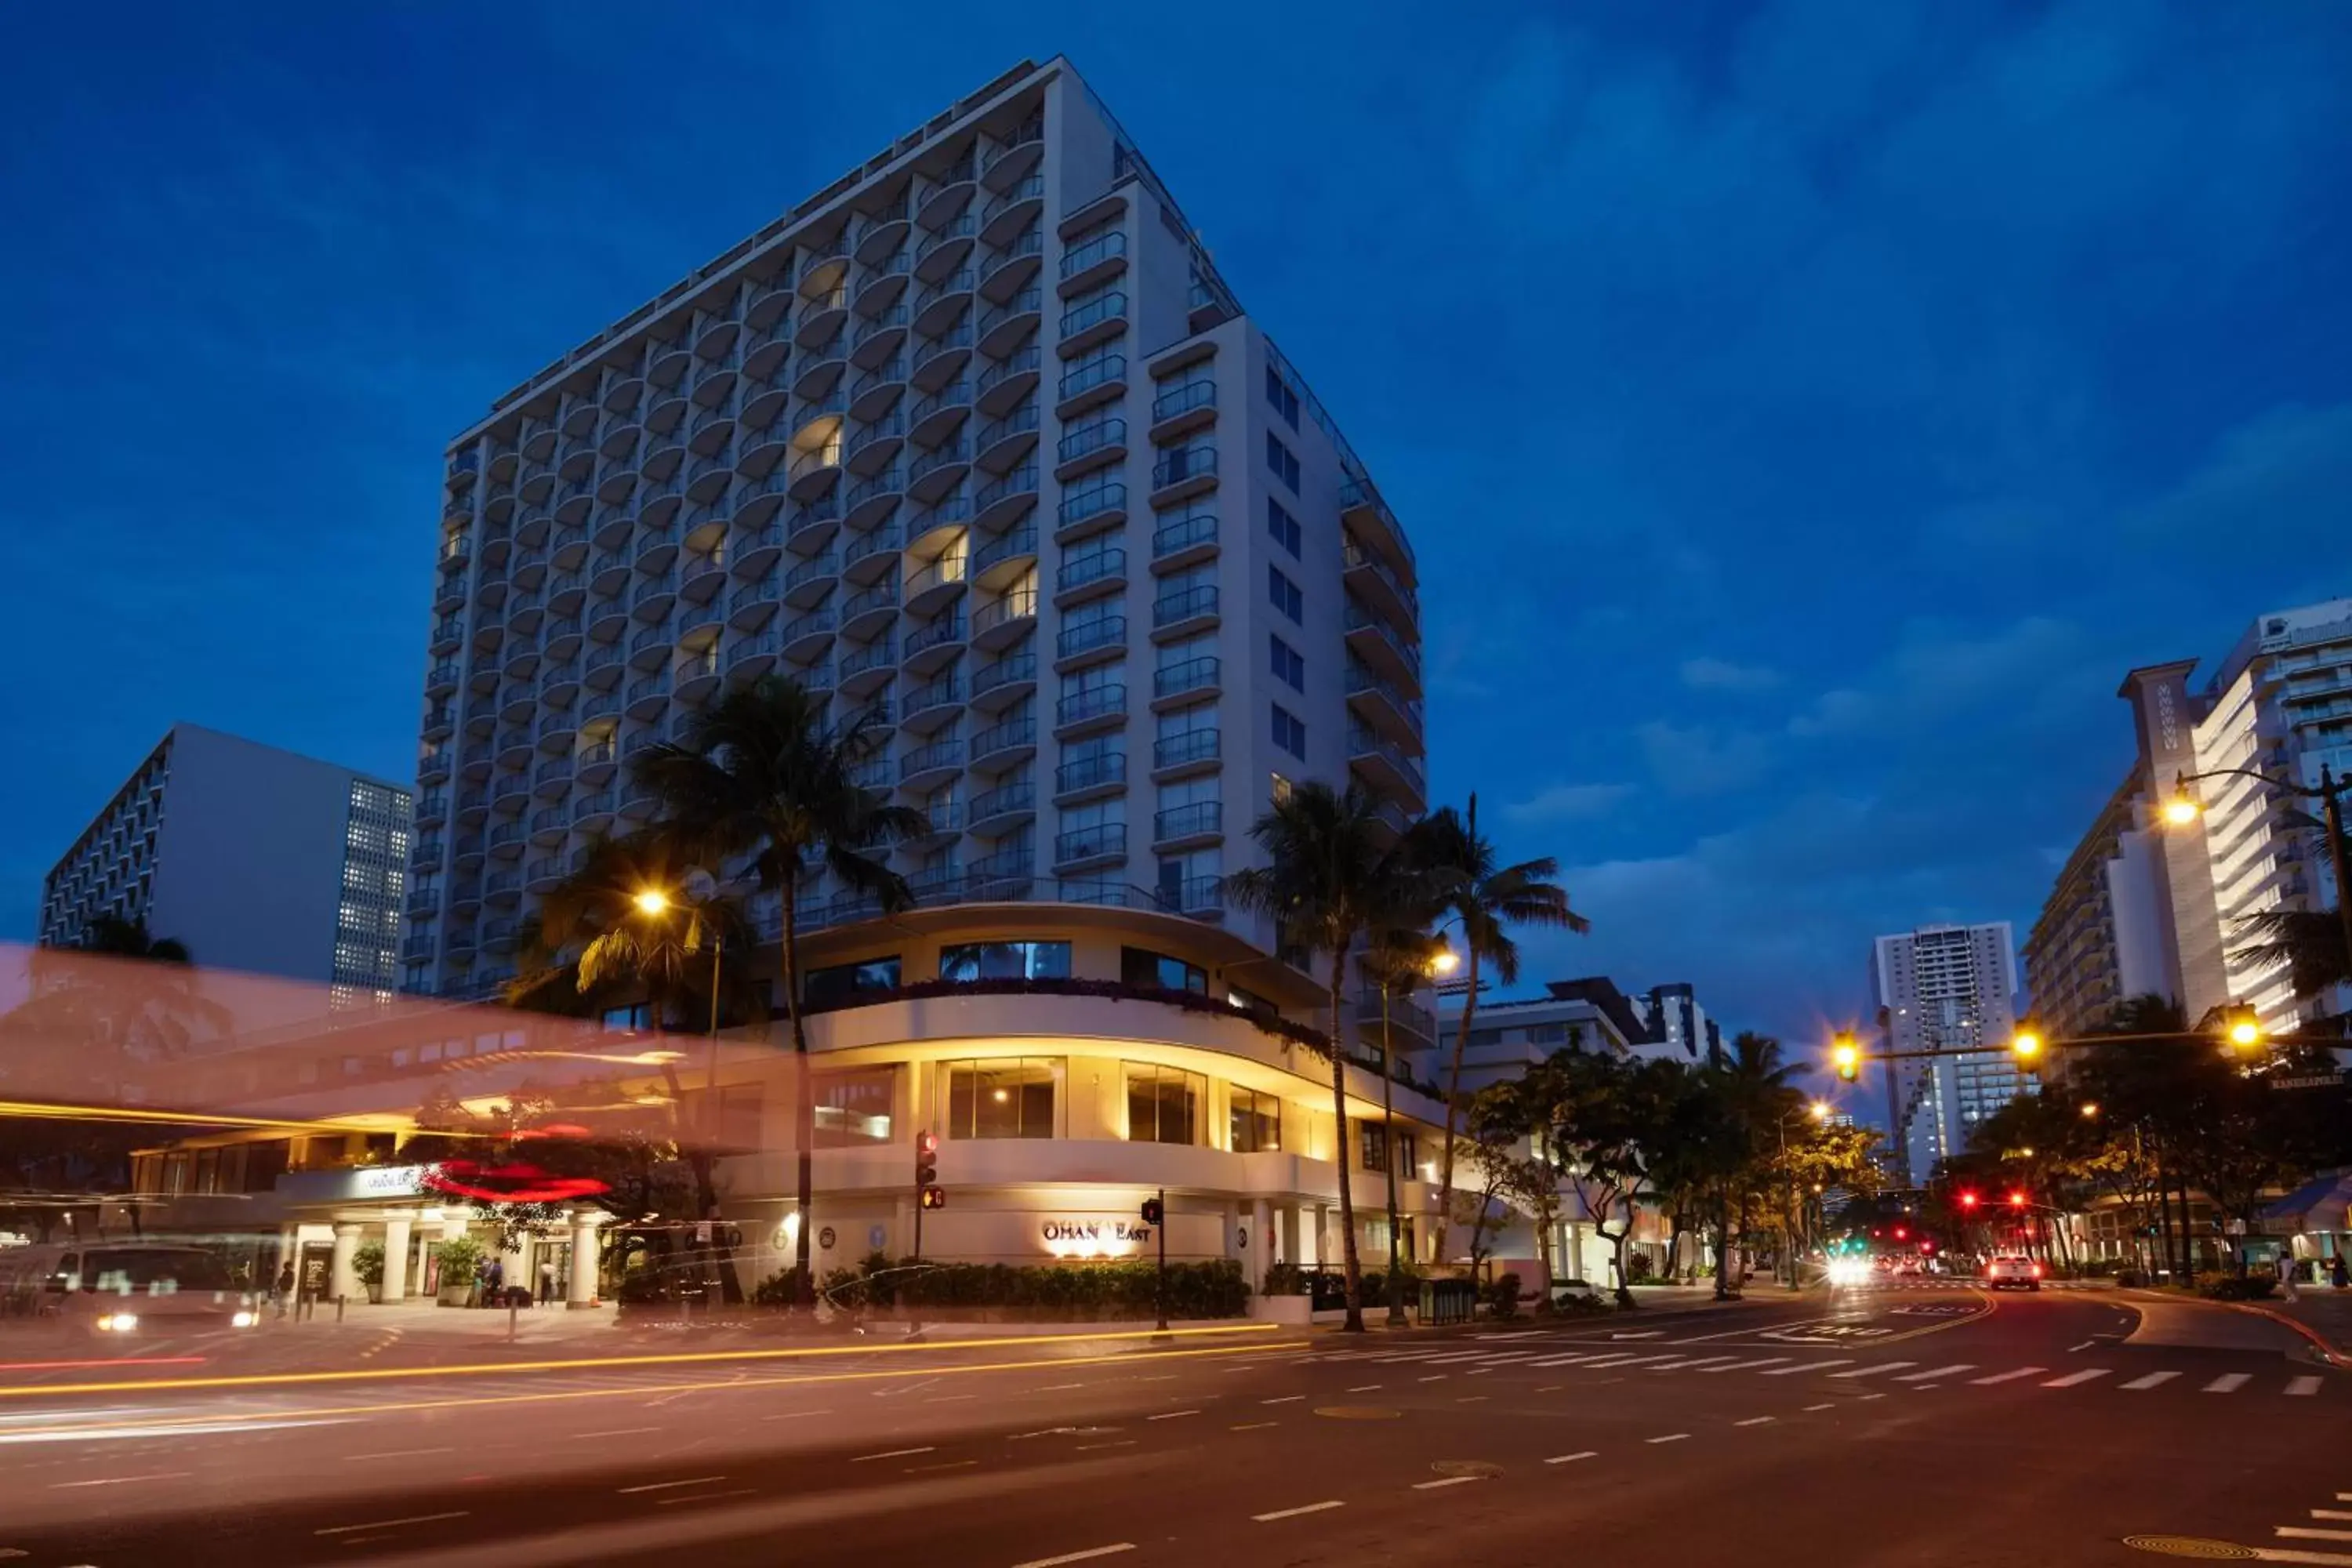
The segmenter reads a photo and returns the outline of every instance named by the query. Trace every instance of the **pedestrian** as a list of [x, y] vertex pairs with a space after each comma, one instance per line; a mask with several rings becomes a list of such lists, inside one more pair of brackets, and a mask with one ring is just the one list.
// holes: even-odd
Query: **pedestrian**
[[2348, 1269], [2345, 1257], [2339, 1252], [2333, 1260], [2330, 1277], [2330, 1281], [2333, 1289], [2341, 1291], [2352, 1286], [2352, 1269]]
[[493, 1305], [501, 1304], [505, 1282], [502, 1260], [495, 1258], [489, 1263], [487, 1280], [488, 1289], [488, 1304]]
[[2299, 1265], [2289, 1253], [2282, 1251], [2278, 1264], [2278, 1279], [2284, 1300], [2292, 1304], [2297, 1300], [2296, 1277], [2299, 1270]]
[[274, 1295], [277, 1318], [281, 1321], [286, 1318], [295, 1285], [295, 1272], [291, 1263], [288, 1262], [282, 1266], [276, 1279]]
[[478, 1307], [489, 1305], [490, 1274], [490, 1260], [484, 1258], [477, 1261], [475, 1268], [474, 1288], [474, 1304]]
[[554, 1301], [556, 1294], [556, 1269], [551, 1258], [542, 1258], [539, 1266], [539, 1300], [541, 1305], [550, 1305]]

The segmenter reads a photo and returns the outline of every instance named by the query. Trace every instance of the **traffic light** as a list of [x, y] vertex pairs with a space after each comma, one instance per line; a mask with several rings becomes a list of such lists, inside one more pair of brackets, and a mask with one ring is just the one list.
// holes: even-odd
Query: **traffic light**
[[1156, 1197], [1143, 1200], [1140, 1212], [1142, 1221], [1146, 1224], [1156, 1226], [1161, 1225], [1164, 1210], [1161, 1200]]
[[1972, 1190], [1965, 1190], [1958, 1194], [1958, 1202], [1963, 1211], [1975, 1212], [1980, 1202], [1980, 1194]]
[[924, 1209], [944, 1208], [946, 1200], [944, 1189], [936, 1184], [939, 1137], [926, 1130], [919, 1132], [916, 1141], [916, 1167], [915, 1177], [919, 1206]]
[[1841, 1080], [1850, 1082], [1857, 1080], [1862, 1058], [1861, 1049], [1853, 1036], [1847, 1032], [1840, 1032], [1833, 1039], [1832, 1056], [1834, 1070]]
[[2013, 1208], [2021, 1209], [2027, 1206], [2029, 1201], [2027, 1194], [2022, 1190], [2012, 1190], [2009, 1194], [2008, 1203]]
[[1899, 1241], [1909, 1239], [1906, 1226], [1898, 1226], [1895, 1228], [1894, 1235], [1895, 1239]]

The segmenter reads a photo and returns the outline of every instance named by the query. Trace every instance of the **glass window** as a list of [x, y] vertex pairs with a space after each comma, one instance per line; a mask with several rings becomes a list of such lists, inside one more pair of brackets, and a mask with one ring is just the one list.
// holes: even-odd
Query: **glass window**
[[1129, 1141], [1181, 1144], [1197, 1143], [1206, 1100], [1206, 1080], [1203, 1076], [1157, 1065], [1130, 1063], [1126, 1066]]
[[1301, 556], [1301, 534], [1300, 526], [1295, 517], [1285, 509], [1278, 500], [1270, 496], [1267, 500], [1268, 532], [1275, 541], [1296, 558]]
[[1236, 1086], [1231, 1089], [1230, 1145], [1234, 1152], [1279, 1152], [1281, 1121], [1279, 1100], [1271, 1093], [1248, 1089]]
[[894, 990], [900, 984], [901, 960], [895, 955], [813, 969], [804, 975], [803, 988], [805, 1006], [819, 1008], [848, 1005], [858, 995]]
[[1299, 488], [1300, 468], [1297, 458], [1270, 430], [1266, 435], [1266, 455], [1270, 471], [1296, 494]]
[[1278, 703], [1272, 706], [1273, 742], [1276, 746], [1304, 762], [1307, 754], [1307, 733], [1304, 722]]
[[1071, 945], [1068, 942], [1010, 941], [947, 945], [940, 950], [940, 978], [956, 982], [1001, 979], [1068, 978], [1071, 973]]
[[1055, 1087], [1060, 1062], [1054, 1058], [1000, 1058], [949, 1063], [949, 1137], [962, 1139], [1043, 1139], [1054, 1137]]
[[1274, 366], [1268, 365], [1265, 369], [1267, 400], [1276, 412], [1296, 431], [1297, 427], [1299, 403], [1296, 392], [1286, 384]]
[[1269, 603], [1295, 622], [1303, 622], [1303, 594], [1298, 584], [1276, 566], [1268, 564]]
[[1305, 668], [1303, 656], [1277, 634], [1269, 634], [1271, 656], [1271, 674], [1303, 693], [1304, 689]]
[[1192, 991], [1204, 995], [1208, 994], [1208, 975], [1202, 966], [1149, 950], [1124, 946], [1121, 951], [1121, 982], [1127, 985]]
[[815, 1148], [860, 1146], [891, 1142], [897, 1068], [886, 1066], [817, 1074], [814, 1081]]
[[1381, 1124], [1360, 1121], [1357, 1125], [1360, 1135], [1362, 1170], [1372, 1172], [1385, 1172], [1388, 1168], [1388, 1152], [1387, 1129]]

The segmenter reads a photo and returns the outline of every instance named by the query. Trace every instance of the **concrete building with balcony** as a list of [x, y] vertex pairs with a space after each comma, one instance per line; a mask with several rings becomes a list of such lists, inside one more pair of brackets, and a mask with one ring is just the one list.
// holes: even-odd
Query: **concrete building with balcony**
[[[1413, 552], [1369, 474], [1298, 371], [1238, 303], [1181, 210], [1100, 101], [1063, 59], [1020, 67], [947, 109], [514, 388], [449, 446], [425, 692], [406, 984], [446, 995], [483, 995], [508, 975], [529, 900], [566, 873], [593, 835], [628, 830], [654, 811], [627, 763], [730, 686], [777, 674], [829, 697], [835, 720], [877, 712], [890, 736], [863, 783], [926, 815], [931, 829], [892, 851], [925, 907], [1005, 901], [1116, 905], [1204, 920], [1269, 950], [1272, 931], [1220, 908], [1220, 878], [1250, 861], [1249, 823], [1297, 780], [1364, 783], [1397, 830], [1426, 805]], [[795, 911], [803, 931], [856, 921], [873, 910], [824, 887]]]
[[1907, 1164], [1908, 1179], [1924, 1179], [1940, 1160], [1963, 1151], [1974, 1125], [2032, 1086], [2006, 1050], [2016, 1028], [2017, 976], [2011, 925], [2006, 921], [1968, 925], [1936, 924], [1874, 940], [1869, 982], [1883, 1048], [1897, 1052], [1937, 1050], [1967, 1054], [1883, 1063], [1889, 1075], [1894, 1149]]
[[104, 914], [144, 922], [152, 936], [184, 941], [203, 966], [318, 983], [334, 1008], [387, 1000], [399, 986], [404, 886], [410, 847], [411, 795], [405, 788], [332, 764], [183, 721], [173, 726], [49, 871], [44, 882], [38, 940], [47, 946], [78, 946], [91, 921]]
[[[2050, 1037], [2078, 1037], [2107, 1026], [2116, 1005], [2135, 996], [2178, 994], [2168, 901], [2161, 898], [2161, 846], [2144, 775], [2136, 769], [2117, 787], [2066, 861], [2022, 947], [2023, 976], [2030, 1014]], [[2044, 1066], [2045, 1073], [2064, 1073], [2069, 1058], [2062, 1051]]]

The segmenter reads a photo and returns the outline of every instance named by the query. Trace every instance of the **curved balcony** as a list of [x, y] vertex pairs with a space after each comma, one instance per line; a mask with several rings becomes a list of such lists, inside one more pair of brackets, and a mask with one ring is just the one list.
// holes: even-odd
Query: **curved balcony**
[[455, 692], [461, 680], [461, 668], [453, 661], [444, 660], [434, 665], [428, 671], [425, 688], [429, 698], [445, 699]]
[[1007, 142], [991, 150], [982, 160], [981, 184], [991, 191], [1001, 192], [1038, 166], [1044, 153], [1043, 116], [1034, 116], [1012, 131]]
[[733, 524], [740, 531], [764, 525], [780, 511], [791, 493], [789, 468], [782, 468], [760, 478], [739, 482], [728, 499], [733, 511]]
[[971, 642], [975, 647], [991, 651], [1006, 647], [1035, 631], [1038, 596], [1034, 587], [1011, 592], [974, 608], [971, 614]]
[[652, 385], [666, 387], [676, 385], [688, 373], [691, 361], [688, 332], [685, 323], [680, 322], [665, 336], [648, 342], [646, 378]]
[[[553, 516], [556, 520], [568, 523], [584, 523], [597, 500], [595, 489], [590, 480], [584, 477], [580, 479], [560, 482], [555, 490]], [[486, 540], [486, 560], [488, 555], [488, 546], [496, 540]]]
[[1036, 331], [1040, 319], [1042, 291], [1034, 284], [1019, 291], [1004, 302], [982, 311], [977, 321], [976, 345], [981, 354], [998, 358], [1018, 347]]
[[1123, 548], [1110, 547], [1066, 556], [1056, 570], [1055, 580], [1055, 598], [1057, 605], [1067, 605], [1118, 593], [1125, 587], [1128, 557]]
[[1088, 471], [1122, 461], [1127, 454], [1128, 429], [1124, 418], [1113, 416], [1099, 418], [1066, 430], [1055, 448], [1056, 479], [1068, 485]]
[[841, 496], [836, 492], [796, 507], [788, 524], [788, 544], [796, 553], [807, 554], [822, 551], [832, 540], [841, 520], [843, 509]]
[[698, 366], [692, 385], [692, 400], [701, 408], [705, 410], [724, 408], [730, 405], [739, 380], [740, 363], [732, 356]]
[[569, 526], [559, 531], [561, 538], [590, 540], [598, 551], [619, 551], [624, 549], [640, 520], [640, 513], [632, 507], [620, 504], [608, 504], [598, 508], [586, 526]]
[[1153, 603], [1152, 638], [1156, 642], [1175, 640], [1211, 629], [1219, 623], [1219, 590], [1215, 584], [1202, 583], [1160, 595]]
[[531, 668], [518, 670], [499, 692], [496, 721], [488, 721], [486, 704], [478, 704], [470, 721], [476, 724], [476, 733], [489, 733], [495, 728], [502, 731], [509, 726], [527, 729], [538, 704]]
[[1407, 695], [1419, 697], [1422, 688], [1422, 669], [1419, 650], [1382, 617], [1372, 614], [1350, 596], [1343, 612], [1343, 630], [1349, 649], [1363, 665], [1402, 689]]
[[626, 694], [626, 713], [633, 719], [644, 721], [657, 717], [668, 704], [672, 691], [670, 676], [666, 669], [639, 678], [629, 685]]
[[1112, 230], [1087, 243], [1066, 250], [1057, 268], [1057, 291], [1066, 298], [1087, 292], [1127, 268], [1128, 237], [1124, 230]]
[[[864, 372], [885, 363], [897, 353], [905, 342], [910, 313], [907, 304], [899, 303], [888, 307], [868, 320], [861, 321], [852, 334], [848, 358], [852, 365]], [[893, 280], [903, 288], [904, 279], [900, 278]]]
[[678, 573], [680, 599], [690, 605], [701, 605], [711, 601], [722, 590], [727, 579], [727, 565], [723, 549], [715, 548], [706, 551], [687, 552], [681, 557]]
[[1024, 525], [1003, 535], [980, 542], [971, 555], [971, 575], [973, 582], [983, 588], [996, 589], [1037, 563], [1037, 536], [1034, 525]]
[[675, 604], [677, 581], [674, 575], [664, 574], [637, 584], [630, 595], [631, 616], [635, 620], [656, 622], [666, 619]]
[[983, 368], [976, 381], [976, 405], [982, 416], [992, 418], [1001, 417], [1027, 401], [1036, 387], [1043, 355], [1034, 344], [1017, 349]]
[[821, 607], [807, 612], [787, 622], [778, 632], [779, 652], [792, 662], [804, 664], [814, 661], [830, 645], [840, 627], [840, 618], [832, 607]]
[[671, 521], [687, 503], [688, 496], [686, 477], [681, 464], [680, 471], [642, 489], [637, 499], [637, 520], [642, 523], [660, 525]]
[[640, 447], [644, 467], [649, 474], [663, 475], [673, 470], [681, 452], [679, 437], [692, 406], [682, 383], [677, 388], [660, 393], [652, 399], [644, 416], [645, 439]]
[[1216, 448], [1204, 441], [1195, 441], [1192, 446], [1164, 450], [1154, 464], [1150, 502], [1155, 510], [1172, 506], [1175, 502], [1216, 488], [1218, 468]]
[[[575, 777], [583, 785], [593, 787], [612, 777], [618, 766], [618, 748], [608, 731], [604, 738], [583, 746], [575, 759]], [[617, 705], [621, 696], [614, 692], [612, 699]]]
[[947, 273], [918, 291], [914, 300], [911, 326], [919, 335], [932, 339], [953, 325], [971, 307], [975, 277], [973, 269], [967, 266]]
[[707, 646], [711, 637], [697, 637], [698, 633], [715, 633], [725, 619], [725, 606], [721, 601], [714, 598], [707, 602], [682, 601], [674, 619], [673, 625], [677, 643], [699, 642]]
[[727, 604], [730, 623], [740, 631], [751, 630], [762, 625], [775, 615], [781, 601], [779, 586], [772, 575], [740, 585], [730, 595]]
[[919, 342], [911, 359], [910, 383], [927, 391], [938, 387], [960, 375], [969, 360], [975, 335], [970, 323], [964, 322], [950, 328], [947, 331]]
[[686, 501], [698, 503], [713, 502], [727, 492], [734, 481], [734, 459], [731, 450], [722, 450], [714, 454], [690, 457], [684, 470]]
[[581, 636], [576, 619], [551, 625], [541, 645], [549, 664], [539, 676], [537, 687], [538, 701], [568, 704], [576, 698], [581, 685], [582, 668], [576, 657], [581, 646]]
[[867, 532], [848, 534], [841, 552], [842, 572], [845, 577], [861, 586], [867, 585], [877, 580], [888, 566], [894, 565], [904, 542], [901, 531], [895, 527], [886, 527]]
[[630, 569], [630, 556], [618, 550], [599, 552], [593, 562], [587, 578], [590, 590], [598, 598], [611, 598], [625, 593]]
[[782, 582], [782, 596], [785, 602], [799, 608], [823, 601], [839, 577], [839, 557], [830, 550], [811, 558], [798, 562], [785, 573]]
[[906, 358], [898, 353], [877, 366], [862, 372], [850, 384], [847, 397], [849, 417], [868, 424], [881, 417], [903, 396], [906, 380]]
[[933, 679], [907, 691], [900, 703], [900, 723], [910, 731], [926, 734], [933, 733], [964, 711], [965, 699], [962, 683], [950, 675]]
[[1152, 404], [1149, 437], [1154, 444], [1163, 444], [1192, 431], [1214, 425], [1217, 408], [1216, 384], [1206, 378], [1193, 381], [1157, 395]]
[[1420, 812], [1426, 801], [1425, 777], [1421, 763], [1400, 747], [1359, 723], [1350, 722], [1346, 741], [1349, 767], [1366, 780], [1375, 793], [1402, 801], [1410, 811]]
[[977, 195], [975, 153], [969, 148], [950, 167], [929, 176], [937, 182], [922, 192], [915, 211], [916, 221], [926, 231], [936, 232], [951, 220], [965, 214]]
[[442, 704], [427, 710], [420, 731], [423, 739], [429, 742], [446, 741], [454, 731], [457, 720], [457, 711], [453, 706]]
[[975, 215], [961, 214], [935, 226], [916, 243], [914, 272], [917, 279], [929, 282], [946, 275], [963, 262], [972, 252], [979, 225]]
[[901, 414], [892, 411], [875, 420], [860, 425], [850, 437], [845, 450], [845, 464], [852, 471], [862, 476], [870, 476], [889, 463], [901, 449], [907, 431], [907, 421]]
[[687, 508], [677, 521], [683, 554], [709, 554], [723, 550], [727, 531], [734, 514], [733, 500], [730, 495], [722, 495], [712, 500]]
[[724, 649], [726, 673], [730, 679], [746, 680], [757, 679], [772, 669], [781, 648], [781, 638], [773, 632], [740, 637], [728, 641]]
[[699, 408], [689, 420], [688, 446], [690, 451], [698, 456], [709, 456], [725, 448], [736, 433], [735, 413], [731, 402], [726, 402], [715, 406]]
[[1113, 614], [1066, 624], [1055, 640], [1056, 668], [1067, 670], [1120, 657], [1126, 649], [1127, 624], [1124, 615]]
[[1221, 761], [1221, 733], [1216, 728], [1199, 728], [1160, 736], [1153, 741], [1152, 777], [1156, 783], [1216, 770]]
[[895, 639], [886, 637], [862, 647], [844, 648], [838, 659], [837, 687], [845, 696], [858, 697], [887, 684], [898, 662], [898, 651]]
[[970, 765], [976, 769], [997, 773], [1034, 757], [1036, 749], [1037, 723], [1034, 716], [1023, 715], [978, 731], [969, 742]]
[[837, 331], [830, 341], [804, 352], [793, 369], [792, 382], [793, 395], [805, 400], [819, 399], [839, 384], [847, 367], [845, 337]]
[[742, 331], [739, 359], [740, 369], [746, 383], [766, 383], [785, 364], [791, 353], [792, 334], [789, 317], [780, 315], [770, 322], [746, 325]]
[[842, 446], [837, 437], [827, 437], [823, 445], [796, 453], [788, 465], [788, 490], [793, 500], [805, 501], [824, 494], [836, 485], [841, 472]]
[[628, 645], [628, 662], [632, 667], [642, 669], [652, 669], [667, 665], [675, 645], [675, 636], [669, 624], [665, 621], [639, 629], [630, 639]]
[[854, 252], [860, 264], [870, 266], [880, 265], [877, 258], [892, 257], [903, 247], [910, 234], [910, 193], [902, 189], [898, 197], [875, 213], [861, 215], [856, 226]]
[[908, 493], [913, 500], [937, 510], [946, 497], [962, 482], [970, 468], [971, 449], [969, 442], [958, 437], [918, 454], [908, 466]]
[[957, 379], [916, 400], [908, 412], [907, 429], [909, 439], [920, 447], [935, 446], [969, 416], [972, 404], [972, 384], [967, 379]]
[[673, 674], [675, 695], [680, 702], [699, 703], [716, 690], [721, 677], [723, 666], [719, 649], [715, 646], [681, 659]]
[[544, 591], [546, 605], [551, 614], [576, 615], [585, 595], [585, 578], [579, 572], [562, 572], [550, 574], [546, 580]]
[[463, 608], [467, 586], [467, 576], [462, 565], [453, 569], [446, 565], [436, 574], [434, 601], [434, 611], [444, 616], [455, 615]]
[[848, 293], [842, 280], [846, 267], [838, 270], [820, 267], [804, 275], [802, 285], [803, 302], [793, 326], [794, 341], [803, 351], [815, 352], [822, 345], [832, 343], [836, 347], [848, 320]]
[[549, 549], [549, 559], [551, 567], [559, 571], [570, 572], [581, 570], [588, 557], [590, 542], [588, 530], [576, 524], [552, 530]]
[[677, 522], [672, 521], [662, 525], [641, 525], [635, 535], [631, 554], [633, 565], [639, 573], [657, 574], [666, 571], [677, 559], [682, 531]]
[[633, 406], [628, 410], [610, 416], [603, 421], [597, 432], [596, 440], [600, 455], [608, 461], [622, 462], [634, 458], [644, 437], [644, 426]]
[[[627, 602], [622, 593], [617, 590], [612, 596], [591, 599], [584, 616], [587, 635], [601, 645], [617, 642], [625, 634], [627, 623]], [[588, 663], [588, 671], [593, 678], [598, 667], [595, 652], [592, 650]]]
[[533, 844], [543, 847], [559, 843], [569, 834], [571, 824], [571, 813], [567, 806], [558, 804], [540, 808], [531, 814], [529, 824], [530, 837]]
[[[1007, 476], [1037, 445], [1039, 418], [1037, 409], [1032, 405], [982, 426], [974, 440], [974, 463], [993, 475]], [[1030, 476], [1025, 489], [1034, 491], [1036, 487], [1034, 463], [1025, 465]], [[983, 493], [977, 500], [984, 508], [995, 499]]]
[[967, 623], [961, 615], [950, 610], [910, 629], [904, 637], [902, 660], [908, 674], [918, 677], [929, 677], [948, 665], [961, 652], [968, 637]]
[[1129, 304], [1124, 292], [1116, 290], [1062, 312], [1057, 328], [1058, 352], [1066, 358], [1121, 336], [1126, 330]]
[[1123, 792], [1128, 782], [1127, 757], [1123, 752], [1102, 752], [1061, 763], [1055, 772], [1055, 799], [1057, 804], [1069, 805]]
[[[610, 727], [606, 721], [618, 720], [623, 709], [623, 696], [616, 690], [601, 690], [590, 693], [579, 707], [582, 726], [604, 725], [603, 733], [609, 738]], [[584, 751], [583, 755], [583, 766], [587, 758]]]
[[571, 826], [574, 830], [593, 834], [602, 833], [610, 827], [615, 803], [615, 793], [608, 788], [583, 795], [573, 802], [571, 811]]
[[469, 782], [478, 784], [488, 778], [491, 771], [492, 746], [486, 739], [467, 743], [461, 752], [460, 763], [464, 778]]
[[1160, 525], [1152, 535], [1150, 566], [1155, 573], [1178, 570], [1209, 560], [1217, 554], [1218, 518], [1213, 511], [1190, 512]]
[[[625, 504], [634, 496], [641, 477], [635, 461], [625, 458], [608, 463], [598, 471], [594, 482], [596, 500], [605, 504]], [[534, 531], [534, 537], [523, 542], [537, 542], [544, 531]], [[566, 521], [581, 521], [579, 517], [565, 517]]]
[[[520, 764], [531, 755], [526, 744], [516, 768], [495, 774], [489, 786], [493, 811], [503, 816], [511, 816], [525, 808], [529, 793], [529, 778]], [[490, 852], [499, 853], [502, 846], [502, 835], [512, 834], [519, 842], [520, 829], [512, 823], [491, 830], [487, 840]]]
[[1013, 238], [1009, 244], [992, 252], [982, 268], [979, 292], [985, 299], [1000, 304], [1033, 283], [1041, 268], [1044, 247], [1042, 225], [1036, 225]]
[[1037, 665], [1035, 654], [1024, 651], [1007, 655], [977, 667], [970, 677], [971, 705], [985, 712], [998, 712], [1035, 693]]
[[1053, 866], [1057, 874], [1066, 876], [1106, 868], [1124, 862], [1126, 856], [1126, 825], [1122, 822], [1103, 824], [1059, 834], [1054, 841]]
[[1154, 671], [1152, 704], [1156, 711], [1188, 705], [1199, 700], [1198, 694], [1218, 690], [1221, 675], [1221, 660], [1214, 655], [1197, 657]]
[[1056, 415], [1066, 422], [1089, 408], [1123, 397], [1129, 364], [1124, 354], [1109, 353], [1084, 360], [1061, 374], [1056, 386]]
[[1045, 183], [1042, 174], [1033, 173], [1014, 182], [1011, 187], [989, 200], [982, 209], [979, 239], [992, 247], [1002, 247], [1030, 226], [1042, 213]]
[[843, 492], [845, 525], [853, 530], [867, 530], [891, 514], [905, 497], [904, 470], [895, 462], [880, 471], [860, 478], [848, 485]]
[[863, 640], [871, 637], [896, 620], [900, 607], [900, 584], [895, 579], [887, 579], [845, 598], [841, 602], [839, 626], [842, 635], [853, 640]]
[[905, 753], [898, 759], [898, 780], [899, 787], [920, 795], [951, 782], [962, 770], [966, 752], [965, 742], [960, 738], [950, 738], [928, 744]]
[[538, 651], [535, 638], [525, 637], [510, 640], [506, 649], [502, 664], [503, 673], [510, 679], [529, 679], [537, 669]]
[[[518, 868], [493, 872], [483, 881], [483, 896], [488, 903], [509, 907], [519, 900], [522, 891], [522, 871]], [[498, 945], [510, 941], [516, 928], [513, 919], [500, 918], [487, 921], [482, 927], [482, 939], [486, 944]]]
[[926, 563], [908, 574], [904, 584], [904, 608], [910, 616], [924, 617], [934, 614], [940, 607], [963, 592], [968, 575], [968, 557], [962, 553], [945, 554]]

